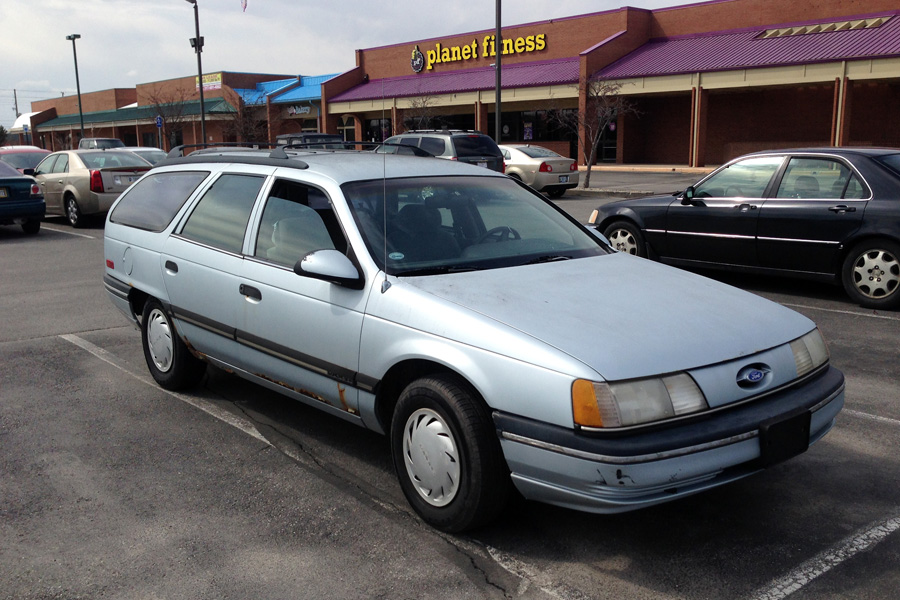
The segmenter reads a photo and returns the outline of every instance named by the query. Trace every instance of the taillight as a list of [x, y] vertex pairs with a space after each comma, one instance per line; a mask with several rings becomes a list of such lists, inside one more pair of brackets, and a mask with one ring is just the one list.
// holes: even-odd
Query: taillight
[[101, 171], [97, 170], [90, 170], [90, 191], [96, 193], [103, 193], [104, 191], [102, 175]]
[[569, 168], [570, 171], [575, 171], [578, 169], [577, 164], [576, 162], [572, 162]]
[[541, 172], [552, 172], [553, 170], [551, 165], [547, 163], [542, 163], [539, 168], [540, 173]]
[[38, 196], [42, 195], [41, 192], [40, 187], [36, 184], [32, 184], [31, 186], [30, 195], [33, 196]]
[[505, 162], [501, 162], [501, 173], [504, 173], [505, 175], [505, 169], [506, 167]]

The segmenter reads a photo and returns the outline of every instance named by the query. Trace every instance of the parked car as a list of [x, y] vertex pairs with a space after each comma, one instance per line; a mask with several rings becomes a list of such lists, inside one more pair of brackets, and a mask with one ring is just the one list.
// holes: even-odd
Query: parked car
[[843, 284], [848, 295], [861, 306], [878, 309], [900, 308], [900, 149], [849, 148], [812, 148], [754, 153], [737, 158], [675, 195], [616, 201], [597, 208], [589, 221], [621, 251], [684, 267], [702, 267], [798, 277]]
[[153, 165], [154, 165], [166, 158], [167, 153], [159, 148], [151, 147], [125, 147], [121, 150], [126, 150], [136, 154]]
[[813, 322], [788, 308], [706, 278], [618, 252], [535, 191], [493, 171], [457, 162], [366, 152], [276, 150], [213, 151], [167, 160], [128, 189], [111, 208], [104, 231], [105, 287], [112, 302], [142, 333], [143, 351], [150, 374], [165, 389], [184, 389], [200, 381], [209, 363], [388, 437], [402, 492], [422, 519], [441, 530], [460, 531], [488, 522], [501, 511], [513, 484], [527, 498], [594, 512], [620, 512], [665, 502], [730, 482], [801, 453], [830, 430], [844, 402], [844, 376], [830, 364], [826, 344]]
[[120, 193], [151, 168], [150, 163], [131, 152], [112, 150], [68, 150], [53, 153], [45, 157], [35, 169], [34, 176], [41, 188], [46, 204], [47, 214], [64, 215], [73, 227], [82, 227], [88, 215], [106, 212]]
[[577, 162], [570, 158], [566, 158], [551, 150], [540, 146], [530, 145], [500, 145], [499, 147], [503, 155], [506, 175], [523, 182], [539, 191], [547, 193], [550, 198], [557, 198], [562, 197], [567, 189], [571, 189], [577, 187], [579, 180], [579, 174]]
[[114, 138], [82, 138], [79, 142], [78, 149], [95, 149], [118, 148], [122, 148], [126, 146], [121, 140]]
[[26, 234], [38, 234], [45, 212], [45, 204], [40, 188], [32, 177], [21, 173], [11, 165], [0, 160], [0, 224], [5, 225], [18, 224]]
[[284, 134], [276, 136], [276, 145], [304, 144], [330, 144], [322, 147], [330, 148], [343, 148], [345, 144], [343, 137], [338, 134], [332, 134], [316, 132], [302, 132], [298, 133]]
[[0, 149], [0, 160], [16, 168], [20, 173], [25, 174], [27, 169], [34, 169], [41, 159], [47, 155], [49, 151], [33, 146], [5, 146]]
[[476, 131], [460, 130], [443, 130], [411, 130], [399, 135], [388, 138], [378, 152], [389, 153], [412, 154], [412, 150], [406, 152], [403, 146], [417, 147], [436, 157], [472, 164], [500, 172], [504, 172], [503, 156], [497, 144], [488, 136]]

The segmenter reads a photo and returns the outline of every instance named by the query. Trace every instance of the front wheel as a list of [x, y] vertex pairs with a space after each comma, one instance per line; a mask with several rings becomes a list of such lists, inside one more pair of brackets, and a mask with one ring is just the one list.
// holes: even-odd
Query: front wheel
[[390, 434], [393, 462], [403, 492], [410, 504], [423, 520], [438, 529], [448, 532], [458, 532], [484, 525], [495, 517], [504, 506], [511, 486], [509, 474], [489, 412], [464, 381], [453, 375], [437, 375], [416, 380], [401, 393], [393, 416]]
[[856, 302], [865, 308], [880, 309], [894, 309], [900, 306], [900, 244], [887, 240], [868, 240], [857, 245], [847, 254], [842, 267], [842, 281], [847, 294]]
[[175, 391], [188, 388], [199, 382], [206, 370], [206, 363], [192, 355], [175, 330], [174, 322], [159, 302], [151, 298], [145, 304], [142, 320], [142, 343], [145, 359], [151, 374], [156, 382], [163, 388]]
[[639, 228], [635, 225], [627, 221], [617, 221], [607, 226], [603, 233], [617, 251], [641, 257], [647, 257], [646, 246]]

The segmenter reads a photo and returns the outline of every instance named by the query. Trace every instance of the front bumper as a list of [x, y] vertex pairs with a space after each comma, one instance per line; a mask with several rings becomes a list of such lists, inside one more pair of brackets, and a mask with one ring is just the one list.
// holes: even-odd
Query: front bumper
[[513, 481], [518, 489], [526, 498], [590, 512], [613, 513], [638, 509], [689, 495], [745, 477], [805, 449], [805, 443], [799, 451], [793, 443], [785, 451], [763, 451], [763, 438], [767, 445], [775, 435], [768, 432], [770, 424], [791, 424], [808, 417], [808, 441], [810, 445], [822, 438], [831, 428], [844, 402], [844, 378], [841, 372], [831, 366], [795, 386], [748, 403], [669, 427], [632, 433], [592, 436], [503, 413], [494, 413], [494, 420]]

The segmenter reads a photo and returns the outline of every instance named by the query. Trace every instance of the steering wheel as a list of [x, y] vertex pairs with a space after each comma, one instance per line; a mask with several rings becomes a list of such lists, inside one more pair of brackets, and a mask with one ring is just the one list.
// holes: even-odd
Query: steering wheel
[[725, 197], [743, 197], [744, 194], [740, 187], [732, 185], [726, 188], [725, 193]]
[[480, 244], [488, 241], [497, 242], [504, 242], [510, 239], [517, 240], [521, 240], [521, 235], [514, 228], [507, 226], [499, 226], [489, 230], [479, 237], [475, 242], [475, 244]]

